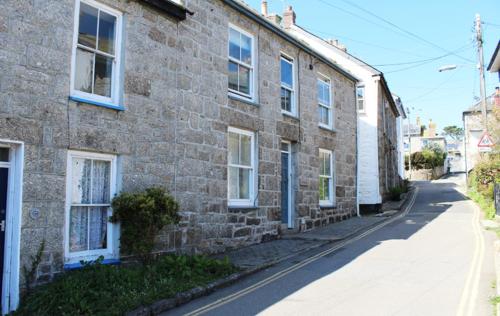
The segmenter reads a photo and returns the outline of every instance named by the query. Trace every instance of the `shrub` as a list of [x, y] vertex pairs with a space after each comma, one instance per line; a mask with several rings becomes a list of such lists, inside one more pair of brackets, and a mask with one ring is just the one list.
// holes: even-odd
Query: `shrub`
[[390, 199], [393, 201], [400, 201], [401, 199], [401, 195], [403, 192], [403, 188], [399, 186], [397, 186], [389, 189], [389, 191]]
[[174, 297], [176, 293], [182, 292], [198, 286], [203, 286], [215, 280], [228, 275], [238, 270], [226, 260], [217, 260], [202, 256], [183, 256], [168, 255], [159, 258], [148, 265], [120, 266], [103, 265], [98, 262], [86, 265], [81, 269], [64, 273], [51, 283], [37, 287], [32, 293], [22, 299], [19, 309], [13, 315], [122, 315], [142, 305], [151, 304], [158, 300]]
[[495, 216], [494, 203], [494, 183], [500, 183], [500, 154], [497, 153], [483, 156], [478, 162], [470, 174], [468, 179], [469, 191], [469, 196], [479, 204], [486, 213], [487, 217], [491, 218]]
[[178, 204], [171, 195], [168, 194], [164, 188], [149, 188], [142, 192], [134, 193], [122, 193], [112, 200], [113, 215], [109, 221], [121, 223], [121, 231], [120, 246], [123, 253], [135, 255], [144, 261], [150, 260], [156, 237], [160, 231], [165, 225], [178, 223], [180, 218], [177, 212], [179, 208]]

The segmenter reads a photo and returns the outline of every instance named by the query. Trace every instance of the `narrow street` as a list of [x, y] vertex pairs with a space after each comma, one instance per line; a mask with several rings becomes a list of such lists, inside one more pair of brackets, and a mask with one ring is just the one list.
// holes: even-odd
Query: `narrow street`
[[491, 284], [495, 279], [492, 251], [493, 234], [482, 230], [479, 225], [479, 210], [459, 192], [464, 180], [462, 175], [431, 182], [417, 182], [417, 196], [408, 214], [365, 236], [343, 246], [333, 244], [292, 259], [241, 281], [236, 284], [173, 310], [168, 314], [238, 315], [361, 315], [493, 315], [493, 308], [488, 299], [495, 294]]

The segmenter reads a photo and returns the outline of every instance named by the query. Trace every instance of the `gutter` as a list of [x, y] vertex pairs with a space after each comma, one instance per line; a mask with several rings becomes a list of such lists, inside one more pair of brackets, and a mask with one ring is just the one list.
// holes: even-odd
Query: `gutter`
[[394, 101], [392, 94], [390, 90], [383, 74], [384, 73], [381, 73], [377, 75], [373, 75], [372, 77], [377, 77], [379, 78], [383, 88], [387, 95], [391, 97], [389, 97], [387, 98], [393, 110], [396, 114], [396, 118], [400, 116], [397, 106]]
[[225, 4], [236, 11], [269, 30], [291, 43], [298, 47], [307, 53], [315, 57], [321, 61], [334, 69], [355, 83], [359, 81], [358, 79], [334, 63], [330, 61], [325, 57], [298, 40], [276, 25], [265, 18], [253, 12], [248, 8], [241, 4], [233, 0], [220, 0]]

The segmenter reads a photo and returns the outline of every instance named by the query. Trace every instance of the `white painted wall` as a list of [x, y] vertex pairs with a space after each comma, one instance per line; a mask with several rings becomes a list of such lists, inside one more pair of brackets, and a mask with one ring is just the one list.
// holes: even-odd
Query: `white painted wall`
[[365, 86], [365, 113], [358, 113], [358, 204], [377, 204], [383, 202], [379, 190], [378, 139], [378, 119], [377, 112], [378, 106], [380, 81], [377, 73], [370, 67], [321, 39], [294, 25], [287, 29], [294, 36], [305, 42], [315, 50], [339, 65], [339, 66], [356, 77], [362, 82], [358, 83]]
[[403, 136], [404, 138], [403, 126], [404, 126], [403, 122], [403, 118], [404, 117], [400, 116], [396, 119], [397, 136], [397, 140], [398, 162], [398, 172], [399, 176], [403, 179], [405, 178], [405, 174], [404, 155], [404, 143]]

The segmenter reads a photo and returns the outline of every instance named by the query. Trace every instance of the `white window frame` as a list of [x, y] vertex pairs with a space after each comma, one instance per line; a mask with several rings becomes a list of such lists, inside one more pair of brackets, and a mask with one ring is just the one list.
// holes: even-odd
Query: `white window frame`
[[319, 119], [319, 126], [329, 129], [333, 129], [335, 128], [334, 117], [334, 109], [333, 102], [334, 98], [331, 79], [327, 76], [323, 75], [320, 73], [318, 73], [318, 77], [317, 81], [320, 82], [324, 83], [328, 85], [329, 93], [329, 104], [325, 104], [323, 103], [319, 100], [319, 95], [317, 95], [318, 108], [319, 107], [323, 107], [328, 109], [328, 119], [330, 124], [329, 125], [323, 124]]
[[[361, 113], [365, 113], [366, 111], [366, 90], [365, 85], [359, 85], [357, 86], [356, 87], [356, 107], [358, 112]], [[362, 98], [358, 98], [358, 89], [362, 89], [363, 91], [363, 96]], [[362, 109], [359, 108], [359, 104], [360, 100], [362, 103]]]
[[[70, 235], [70, 214], [72, 203], [72, 160], [75, 158], [99, 160], [104, 161], [108, 161], [111, 163], [110, 170], [110, 200], [114, 197], [117, 191], [117, 156], [113, 155], [88, 152], [75, 151], [69, 150], [67, 157], [66, 188], [65, 217], [65, 240], [64, 244], [65, 254], [65, 264], [77, 263], [82, 260], [87, 261], [95, 260], [102, 256], [106, 259], [119, 259], [118, 241], [119, 239], [119, 225], [108, 222], [107, 227], [107, 240], [105, 249], [87, 250], [85, 251], [71, 252], [69, 248]], [[108, 211], [108, 219], [112, 214], [111, 206]]]
[[[330, 207], [334, 207], [336, 199], [335, 194], [335, 189], [334, 191], [336, 181], [335, 176], [336, 174], [334, 161], [335, 163], [334, 153], [333, 151], [320, 148], [318, 157], [320, 153], [325, 153], [330, 155], [330, 173], [329, 177], [327, 175], [326, 178], [330, 178], [331, 180], [331, 184], [329, 187], [329, 195], [330, 199], [326, 200], [319, 200], [319, 205], [321, 206]], [[325, 177], [320, 174], [319, 175], [320, 178], [325, 178]]]
[[[249, 95], [236, 90], [230, 89], [228, 84], [228, 94], [234, 97], [245, 100], [256, 101], [256, 80], [255, 71], [257, 62], [256, 58], [256, 54], [255, 39], [254, 35], [237, 26], [233, 24], [229, 23], [228, 30], [227, 54], [228, 60], [228, 65], [230, 61], [249, 69], [250, 74], [249, 83]], [[230, 56], [230, 33], [231, 29], [240, 33], [250, 38], [251, 40], [251, 58], [252, 64], [247, 64], [241, 61]]]
[[[227, 186], [228, 206], [233, 207], [251, 207], [255, 206], [255, 198], [256, 186], [257, 170], [255, 154], [256, 149], [255, 144], [255, 134], [254, 132], [233, 127], [228, 127], [228, 136], [229, 138], [229, 133], [233, 133], [248, 136], [251, 138], [251, 158], [250, 156], [251, 167], [234, 164], [230, 163], [228, 158], [228, 171]], [[230, 199], [230, 189], [229, 169], [230, 167], [243, 168], [252, 170], [250, 173], [249, 199]], [[229, 146], [227, 146], [228, 153], [227, 155], [229, 159]]]
[[[297, 111], [295, 91], [296, 91], [296, 80], [295, 59], [292, 57], [282, 52], [280, 54], [280, 99], [281, 97], [281, 90], [282, 88], [287, 90], [291, 92], [291, 111], [288, 111], [281, 108], [281, 98], [280, 100], [280, 104], [281, 112], [284, 114], [290, 115], [296, 117], [298, 116]], [[292, 87], [285, 85], [281, 81], [281, 61], [283, 60], [288, 63], [292, 66]]]
[[[287, 217], [288, 215], [287, 227], [289, 228], [293, 228], [293, 225], [292, 194], [292, 145], [291, 141], [283, 140], [281, 140], [280, 147], [280, 152], [282, 153], [286, 153], [288, 156], [288, 175], [287, 173], [288, 181], [288, 186], [287, 190], [288, 194], [288, 212]], [[286, 143], [286, 150], [283, 150], [282, 145]]]
[[[114, 106], [120, 107], [120, 103], [123, 81], [121, 77], [122, 51], [122, 32], [123, 14], [119, 11], [93, 0], [76, 0], [74, 18], [74, 28], [72, 52], [71, 63], [70, 92], [70, 96], [85, 100], [87, 100]], [[115, 51], [114, 56], [100, 51], [99, 54], [109, 57], [113, 57], [113, 69], [111, 79], [111, 97], [107, 97], [81, 91], [75, 89], [76, 63], [76, 55], [77, 47], [81, 46], [78, 42], [79, 20], [80, 5], [82, 2], [86, 4], [113, 16], [116, 17], [115, 36], [115, 41], [114, 45]], [[85, 47], [85, 51], [97, 52], [97, 47], [93, 50]]]

